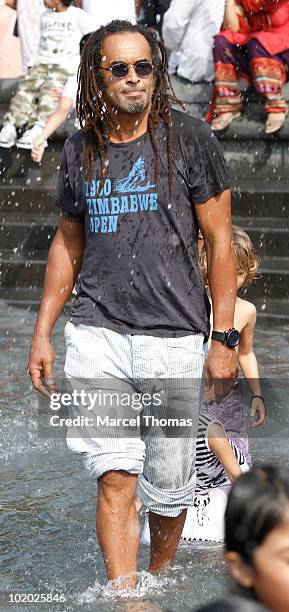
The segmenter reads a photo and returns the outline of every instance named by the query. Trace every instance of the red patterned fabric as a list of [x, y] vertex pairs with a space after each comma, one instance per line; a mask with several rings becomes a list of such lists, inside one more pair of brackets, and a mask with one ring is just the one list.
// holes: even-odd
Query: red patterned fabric
[[212, 121], [214, 117], [226, 112], [240, 112], [243, 108], [243, 102], [241, 97], [236, 69], [233, 64], [216, 63], [215, 66], [215, 80], [212, 97], [209, 110], [205, 117], [208, 122]]
[[281, 113], [287, 111], [288, 107], [282, 95], [282, 87], [286, 81], [286, 73], [284, 65], [271, 58], [256, 58], [251, 60], [250, 65], [256, 91], [265, 97], [266, 101], [264, 109], [267, 112]]
[[246, 45], [250, 39], [255, 38], [261, 43], [268, 53], [275, 55], [289, 49], [289, 0], [258, 0], [239, 0], [238, 4], [246, 10], [246, 17], [239, 16], [239, 21], [240, 27], [239, 32], [234, 32], [229, 29], [222, 30], [222, 34], [230, 43], [238, 45]]
[[243, 6], [243, 7], [247, 13], [257, 13], [261, 11], [271, 11], [279, 2], [279, 0], [239, 0], [238, 3], [239, 5]]

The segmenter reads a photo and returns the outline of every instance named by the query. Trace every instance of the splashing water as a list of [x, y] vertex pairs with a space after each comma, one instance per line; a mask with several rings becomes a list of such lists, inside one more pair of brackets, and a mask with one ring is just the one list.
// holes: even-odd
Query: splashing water
[[[49, 604], [49, 610], [73, 612], [99, 609], [104, 612], [134, 611], [176, 609], [181, 612], [223, 595], [227, 588], [227, 578], [220, 545], [205, 543], [185, 543], [180, 546], [174, 566], [158, 576], [147, 573], [149, 553], [148, 546], [139, 547], [137, 586], [133, 589], [116, 590], [111, 583], [107, 585], [101, 553], [96, 538], [94, 520], [97, 489], [85, 476], [82, 464], [78, 457], [68, 452], [64, 439], [46, 439], [39, 436], [37, 422], [37, 394], [31, 390], [26, 368], [28, 348], [37, 314], [8, 306], [0, 301], [1, 328], [0, 339], [1, 344], [0, 361], [2, 377], [0, 391], [1, 429], [1, 490], [2, 546], [0, 556], [3, 566], [0, 582], [0, 591], [8, 592], [64, 594], [66, 602], [60, 607], [56, 600]], [[262, 372], [288, 374], [289, 328], [263, 329], [256, 332], [256, 346]], [[52, 341], [56, 355], [55, 376], [62, 374], [64, 359], [63, 329], [66, 321], [62, 317], [56, 326]], [[284, 441], [274, 441], [274, 449], [269, 448], [264, 439], [264, 445], [256, 451], [257, 459], [279, 458]], [[29, 603], [29, 612], [35, 612], [40, 608]]]

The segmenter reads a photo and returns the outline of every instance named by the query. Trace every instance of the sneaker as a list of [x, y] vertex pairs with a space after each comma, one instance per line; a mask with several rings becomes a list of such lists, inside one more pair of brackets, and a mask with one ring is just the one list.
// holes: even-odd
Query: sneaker
[[[32, 149], [35, 139], [41, 135], [43, 131], [43, 127], [38, 124], [36, 124], [31, 128], [26, 130], [22, 136], [17, 142], [16, 144], [17, 148], [30, 149]], [[47, 145], [47, 141], [46, 142], [45, 140], [43, 144], [45, 148]]]
[[6, 123], [3, 127], [0, 132], [0, 147], [7, 148], [9, 148], [15, 145], [16, 143], [17, 138], [17, 134], [15, 126], [11, 123]]

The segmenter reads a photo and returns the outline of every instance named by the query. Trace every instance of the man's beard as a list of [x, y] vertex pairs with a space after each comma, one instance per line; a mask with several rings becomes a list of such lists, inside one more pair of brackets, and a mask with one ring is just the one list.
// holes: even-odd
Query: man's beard
[[133, 103], [128, 105], [127, 112], [130, 113], [139, 113], [144, 111], [145, 109], [145, 103], [143, 102], [139, 102], [137, 103]]

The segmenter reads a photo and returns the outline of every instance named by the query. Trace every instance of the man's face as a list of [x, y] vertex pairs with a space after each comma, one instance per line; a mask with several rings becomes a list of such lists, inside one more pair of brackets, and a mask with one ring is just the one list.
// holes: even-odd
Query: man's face
[[116, 63], [123, 62], [129, 65], [129, 70], [127, 75], [122, 79], [114, 77], [110, 71], [101, 70], [101, 74], [105, 89], [103, 93], [103, 98], [109, 110], [124, 113], [140, 113], [149, 108], [151, 101], [153, 90], [153, 72], [149, 76], [139, 77], [136, 73], [133, 65], [140, 60], [152, 63], [152, 57], [150, 47], [144, 36], [138, 33], [123, 32], [107, 36], [103, 42], [102, 53], [101, 68], [109, 68]]

